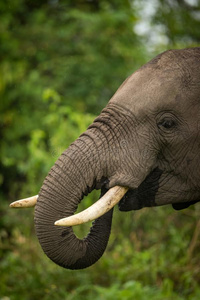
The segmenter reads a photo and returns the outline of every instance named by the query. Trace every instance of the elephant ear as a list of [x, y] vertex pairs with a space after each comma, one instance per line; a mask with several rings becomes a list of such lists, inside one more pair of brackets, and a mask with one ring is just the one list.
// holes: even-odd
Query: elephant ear
[[176, 203], [172, 204], [172, 207], [176, 210], [181, 210], [187, 208], [191, 205], [195, 204], [196, 203], [200, 201], [192, 201], [190, 202], [186, 202]]

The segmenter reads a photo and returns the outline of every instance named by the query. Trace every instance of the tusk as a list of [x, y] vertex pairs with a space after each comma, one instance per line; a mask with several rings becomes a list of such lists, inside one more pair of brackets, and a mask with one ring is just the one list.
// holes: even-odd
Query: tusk
[[63, 226], [72, 226], [82, 224], [96, 219], [103, 215], [116, 205], [121, 199], [128, 190], [128, 188], [126, 187], [116, 186], [110, 189], [109, 189], [107, 193], [95, 203], [85, 210], [77, 214], [59, 220], [54, 223], [54, 225]]
[[14, 202], [13, 201], [10, 205], [10, 207], [15, 208], [21, 208], [34, 207], [36, 204], [38, 197], [38, 195], [36, 195], [34, 196], [20, 200], [18, 200]]

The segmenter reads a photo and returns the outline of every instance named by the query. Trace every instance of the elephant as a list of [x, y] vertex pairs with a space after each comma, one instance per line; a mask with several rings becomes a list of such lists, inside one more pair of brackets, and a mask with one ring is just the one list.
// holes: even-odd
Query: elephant
[[137, 70], [124, 81], [99, 115], [83, 134], [65, 150], [54, 164], [44, 181], [37, 199], [34, 218], [36, 233], [42, 248], [48, 257], [57, 264], [68, 269], [81, 269], [91, 266], [101, 257], [107, 246], [111, 228], [113, 209], [107, 210], [94, 221], [88, 235], [82, 240], [76, 237], [71, 226], [66, 227], [53, 225], [56, 220], [73, 215], [83, 197], [95, 189], [101, 189], [101, 196], [105, 196], [113, 187], [120, 187], [124, 188], [118, 204], [119, 210], [124, 212], [149, 207], [160, 206], [170, 204], [177, 210], [185, 208], [200, 201], [200, 159], [199, 155], [200, 141], [200, 47], [182, 49], [168, 50], [160, 54]]

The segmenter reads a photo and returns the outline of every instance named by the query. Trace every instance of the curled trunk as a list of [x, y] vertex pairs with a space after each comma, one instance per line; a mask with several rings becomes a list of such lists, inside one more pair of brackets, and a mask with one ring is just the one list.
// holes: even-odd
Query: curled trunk
[[[40, 243], [44, 251], [50, 259], [60, 266], [71, 269], [78, 269], [85, 268], [95, 263], [101, 257], [105, 250], [109, 238], [112, 220], [112, 210], [107, 213], [93, 222], [93, 225], [87, 237], [81, 240], [74, 234], [72, 227], [65, 228], [53, 225], [55, 221], [64, 217], [70, 216], [74, 214], [81, 199], [93, 189], [103, 187], [103, 159], [97, 156], [99, 152], [93, 150], [97, 146], [94, 140], [93, 134], [90, 130], [88, 133], [74, 142], [61, 156], [55, 164], [46, 178], [40, 191], [35, 211], [35, 223], [36, 233]], [[101, 160], [101, 166], [96, 162]], [[106, 191], [102, 188], [102, 194]]]

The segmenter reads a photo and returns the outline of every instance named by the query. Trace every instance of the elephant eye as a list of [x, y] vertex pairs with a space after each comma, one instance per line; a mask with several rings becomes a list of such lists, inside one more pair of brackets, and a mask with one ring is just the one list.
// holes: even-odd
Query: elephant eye
[[157, 124], [160, 129], [170, 130], [171, 129], [175, 128], [177, 124], [176, 124], [175, 120], [172, 120], [174, 119], [168, 117], [168, 118], [167, 117], [163, 118], [161, 121], [157, 122], [159, 123]]

